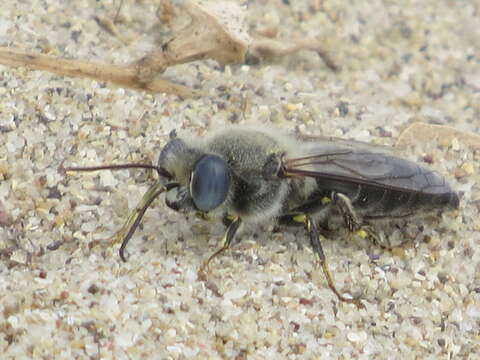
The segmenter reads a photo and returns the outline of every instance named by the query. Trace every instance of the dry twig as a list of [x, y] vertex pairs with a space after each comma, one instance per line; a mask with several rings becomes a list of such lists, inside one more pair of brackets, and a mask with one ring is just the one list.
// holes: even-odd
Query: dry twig
[[[261, 63], [305, 49], [317, 52], [331, 69], [338, 70], [337, 66], [323, 49], [317, 40], [309, 39], [283, 41], [267, 38], [252, 40], [249, 35], [245, 23], [245, 9], [231, 1], [213, 1], [189, 0], [182, 8], [191, 18], [190, 24], [184, 28], [174, 32], [174, 36], [160, 47], [133, 64], [120, 65], [98, 64], [75, 60], [61, 59], [44, 55], [34, 55], [10, 48], [0, 47], [0, 64], [11, 66], [26, 66], [67, 76], [91, 78], [100, 81], [106, 81], [125, 87], [149, 91], [149, 92], [174, 94], [184, 97], [201, 95], [201, 93], [188, 88], [157, 77], [169, 67], [202, 59], [212, 59], [223, 65], [232, 64], [242, 64], [248, 61]], [[122, 41], [127, 41], [120, 36], [113, 22], [97, 17], [97, 22]], [[169, 3], [168, 7], [162, 10], [170, 15], [180, 13]]]
[[40, 54], [36, 55], [4, 47], [0, 47], [0, 64], [14, 67], [21, 66], [27, 66], [34, 69], [47, 71], [61, 75], [77, 77], [91, 78], [98, 81], [105, 81], [113, 83], [119, 86], [147, 91], [155, 93], [162, 93], [175, 94], [184, 97], [199, 96], [201, 94], [187, 87], [180, 85], [161, 79], [155, 79], [147, 83], [139, 82], [137, 76], [137, 69], [135, 65], [122, 65], [98, 64], [70, 59], [64, 59]]
[[204, 59], [212, 59], [223, 65], [232, 64], [255, 63], [265, 63], [302, 50], [316, 51], [330, 69], [337, 71], [339, 68], [317, 39], [280, 40], [267, 38], [253, 39], [247, 33], [245, 22], [245, 9], [231, 2], [223, 1], [218, 2], [208, 1], [188, 1], [183, 10], [190, 15], [191, 21], [189, 25], [175, 34], [173, 38], [162, 46], [160, 50], [153, 51], [138, 62], [139, 70], [139, 81], [148, 81], [155, 75], [164, 71], [167, 67], [178, 64]]

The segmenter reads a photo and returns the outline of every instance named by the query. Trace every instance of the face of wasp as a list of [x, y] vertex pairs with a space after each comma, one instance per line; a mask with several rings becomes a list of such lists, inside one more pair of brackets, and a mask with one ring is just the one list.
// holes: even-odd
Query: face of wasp
[[164, 183], [176, 183], [179, 185], [170, 189], [166, 195], [166, 205], [176, 211], [182, 212], [197, 211], [204, 213], [214, 210], [224, 203], [230, 190], [231, 178], [231, 171], [230, 167], [222, 157], [214, 154], [206, 154], [197, 149], [189, 146], [181, 139], [177, 138], [175, 133], [172, 133], [170, 141], [163, 149], [160, 155], [158, 165], [161, 169], [165, 170], [171, 176], [163, 179]]

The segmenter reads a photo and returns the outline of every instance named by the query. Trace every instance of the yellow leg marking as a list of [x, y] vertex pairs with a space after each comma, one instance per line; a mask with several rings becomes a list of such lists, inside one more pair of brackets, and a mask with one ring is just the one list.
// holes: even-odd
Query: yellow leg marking
[[332, 202], [332, 199], [328, 197], [323, 197], [321, 200], [321, 204], [324, 205], [328, 204]]
[[364, 229], [362, 228], [358, 230], [353, 232], [353, 234], [358, 236], [364, 239], [368, 237], [369, 237], [369, 233]]
[[237, 220], [239, 218], [237, 217], [232, 215], [228, 215], [226, 216], [227, 220], [232, 221], [232, 222]]
[[383, 236], [376, 232], [372, 226], [367, 225], [363, 225], [357, 230], [350, 234], [355, 235], [356, 235], [364, 239], [370, 239], [375, 244], [384, 248], [385, 248]]
[[308, 220], [307, 222], [307, 216], [303, 214], [299, 215], [293, 216], [293, 220], [296, 222], [300, 223], [307, 224]]

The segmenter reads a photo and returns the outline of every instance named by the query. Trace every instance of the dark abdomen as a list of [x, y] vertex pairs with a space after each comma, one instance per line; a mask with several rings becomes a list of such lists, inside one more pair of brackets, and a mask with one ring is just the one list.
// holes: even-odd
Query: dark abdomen
[[351, 198], [354, 209], [367, 219], [381, 218], [393, 216], [398, 217], [414, 215], [419, 212], [444, 209], [453, 209], [458, 207], [459, 199], [457, 194], [446, 183], [443, 191], [437, 191], [434, 193], [430, 193], [418, 191], [392, 189], [369, 185], [357, 185], [356, 194]]

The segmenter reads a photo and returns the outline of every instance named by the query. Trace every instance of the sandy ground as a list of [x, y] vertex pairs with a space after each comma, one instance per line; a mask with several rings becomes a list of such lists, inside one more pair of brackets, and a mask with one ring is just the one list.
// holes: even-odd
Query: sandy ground
[[[166, 77], [207, 92], [201, 99], [185, 99], [126, 90], [93, 81], [67, 78], [43, 72], [0, 66], [0, 284], [0, 349], [2, 359], [184, 359], [191, 358], [282, 359], [472, 359], [480, 357], [480, 242], [478, 153], [458, 140], [438, 142], [420, 135], [416, 145], [404, 151], [406, 157], [426, 164], [449, 178], [453, 186], [463, 194], [459, 210], [432, 219], [411, 221], [406, 231], [393, 230], [392, 236], [413, 241], [387, 252], [362, 239], [352, 239], [342, 230], [323, 243], [337, 286], [343, 293], [362, 294], [365, 309], [338, 302], [315, 265], [303, 230], [272, 232], [272, 224], [246, 228], [241, 241], [231, 252], [213, 261], [207, 283], [199, 280], [196, 273], [203, 260], [216, 249], [224, 226], [175, 213], [157, 200], [128, 247], [129, 263], [121, 263], [116, 249], [103, 247], [154, 179], [140, 171], [107, 172], [67, 176], [57, 169], [62, 165], [81, 165], [156, 160], [171, 128], [184, 128], [200, 135], [231, 123], [261, 123], [313, 135], [331, 135], [392, 146], [406, 126], [415, 121], [449, 125], [470, 133], [480, 133], [480, 4], [473, 1], [261, 1], [251, 3], [248, 13], [252, 31], [278, 30], [278, 37], [315, 37], [322, 40], [342, 71], [332, 73], [314, 52], [304, 51], [272, 65], [220, 67], [212, 61], [196, 62], [167, 70]], [[109, 63], [133, 62], [169, 35], [154, 15], [158, 2], [124, 0], [118, 30], [132, 42], [125, 44], [98, 26], [93, 16], [114, 16], [118, 5], [111, 1], [5, 0], [0, 10], [0, 45], [73, 58]]]

